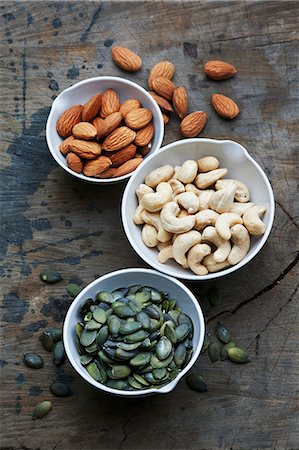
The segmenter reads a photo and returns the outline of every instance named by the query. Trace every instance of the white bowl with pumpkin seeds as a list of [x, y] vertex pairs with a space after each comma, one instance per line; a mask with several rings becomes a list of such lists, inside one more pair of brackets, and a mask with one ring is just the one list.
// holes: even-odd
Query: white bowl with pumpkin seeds
[[[129, 397], [138, 397], [156, 393], [161, 394], [168, 393], [174, 389], [180, 380], [191, 368], [195, 363], [200, 353], [203, 343], [205, 332], [205, 324], [202, 311], [195, 297], [190, 290], [179, 281], [173, 278], [150, 269], [130, 268], [109, 273], [97, 279], [84, 288], [74, 300], [68, 311], [64, 322], [63, 333], [63, 340], [67, 356], [71, 364], [78, 374], [93, 387], [113, 395]], [[158, 307], [164, 312], [163, 316], [164, 324], [169, 317], [175, 324], [173, 330], [177, 332], [185, 327], [181, 325], [190, 318], [192, 323], [188, 336], [174, 344], [171, 351], [173, 356], [178, 346], [187, 345], [185, 341], [189, 339], [188, 356], [178, 370], [174, 368], [173, 360], [171, 368], [167, 366], [167, 374], [157, 386], [145, 381], [153, 379], [152, 373], [138, 374], [151, 363], [141, 365], [136, 371], [137, 375], [134, 382], [135, 367], [130, 364], [140, 357], [142, 350], [129, 362], [120, 360], [119, 366], [128, 365], [133, 370], [129, 377], [134, 387], [123, 378], [118, 382], [117, 378], [110, 381], [111, 372], [115, 375], [119, 367], [115, 367], [115, 361], [109, 368], [109, 353], [103, 354], [108, 363], [102, 365], [108, 373], [108, 381], [100, 382], [98, 367], [102, 372], [102, 366], [98, 362], [97, 354], [88, 340], [93, 333], [99, 337], [100, 331], [104, 329], [109, 321], [105, 319], [101, 326], [97, 326], [91, 316], [100, 311], [98, 304], [92, 308], [93, 313], [87, 313], [82, 319], [82, 305], [90, 305], [85, 301], [89, 299], [104, 298], [112, 292], [119, 292], [120, 288], [131, 288], [131, 294], [124, 294], [132, 299], [131, 308], [136, 300], [136, 284], [140, 286], [137, 297], [138, 301], [145, 302], [141, 310], [150, 312], [151, 307]], [[113, 307], [113, 313], [123, 307], [127, 308], [128, 304], [121, 304], [122, 300], [116, 294]], [[166, 325], [160, 334], [161, 329], [156, 329], [156, 342], [165, 343], [168, 339], [164, 337]], [[121, 344], [121, 352], [131, 347], [129, 343], [133, 334], [125, 335], [125, 340]], [[121, 316], [122, 326], [128, 327], [136, 318]], [[142, 352], [151, 351], [153, 361], [160, 362], [155, 355], [159, 354], [157, 346]], [[84, 332], [88, 336], [86, 343], [82, 337], [82, 331], [88, 322], [90, 329]], [[94, 350], [90, 357], [86, 352], [86, 348], [82, 347], [82, 343], [88, 345], [88, 349]], [[162, 367], [169, 357], [162, 356]], [[158, 298], [160, 293], [165, 301], [164, 305]], [[145, 382], [142, 388], [138, 388], [140, 381]], [[144, 332], [143, 326], [136, 334]], [[143, 336], [144, 341], [148, 341], [148, 336]], [[153, 294], [158, 297], [152, 302]], [[123, 337], [119, 336], [116, 340], [120, 341]], [[78, 339], [78, 327], [81, 335]], [[170, 378], [169, 373], [176, 374]], [[109, 335], [109, 339], [113, 342], [113, 338]], [[148, 293], [151, 288], [151, 298]], [[111, 302], [108, 306], [112, 309]], [[116, 352], [113, 348], [110, 352]], [[94, 324], [96, 329], [92, 330]], [[82, 348], [83, 352], [79, 353]]]

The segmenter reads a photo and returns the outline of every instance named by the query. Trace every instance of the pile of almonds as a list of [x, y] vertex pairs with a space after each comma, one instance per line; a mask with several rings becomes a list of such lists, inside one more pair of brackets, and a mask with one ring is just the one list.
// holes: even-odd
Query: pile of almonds
[[154, 135], [154, 127], [152, 123], [152, 113], [148, 108], [143, 108], [139, 101], [135, 99], [127, 99], [121, 104], [117, 91], [109, 89], [102, 93], [97, 93], [84, 106], [78, 105], [72, 106], [61, 114], [56, 125], [57, 132], [61, 137], [66, 138], [61, 144], [59, 148], [62, 154], [65, 155], [68, 167], [77, 173], [83, 173], [87, 177], [108, 178], [116, 178], [130, 173], [138, 167], [146, 154], [150, 151], [151, 141]]
[[[175, 70], [174, 65], [168, 61], [160, 61], [151, 69], [148, 80], [149, 92], [156, 101], [161, 109], [165, 125], [169, 120], [168, 114], [174, 111], [181, 120], [180, 129], [181, 134], [185, 137], [191, 138], [199, 135], [205, 126], [207, 119], [206, 113], [202, 111], [196, 111], [187, 115], [188, 109], [188, 95], [184, 86], [175, 86], [172, 80]], [[116, 46], [112, 48], [112, 57], [115, 63], [122, 69], [130, 72], [134, 72], [140, 69], [142, 62], [139, 56], [130, 50], [124, 47]], [[207, 62], [204, 66], [204, 73], [211, 79], [215, 81], [225, 80], [234, 76], [237, 72], [236, 68], [231, 64], [226, 62], [214, 60]], [[214, 94], [212, 97], [212, 104], [217, 113], [225, 119], [234, 119], [239, 113], [239, 109], [236, 103], [228, 97], [221, 94]]]

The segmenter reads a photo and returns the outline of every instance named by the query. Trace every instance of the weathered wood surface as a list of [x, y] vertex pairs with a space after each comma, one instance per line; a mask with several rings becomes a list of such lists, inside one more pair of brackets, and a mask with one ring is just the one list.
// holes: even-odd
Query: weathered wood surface
[[[25, 2], [1, 2], [2, 39], [1, 50], [1, 139], [2, 229], [1, 240], [3, 255], [2, 273], [1, 384], [1, 449], [79, 450], [114, 449], [299, 449], [298, 386], [299, 364], [298, 347], [299, 337], [298, 314], [298, 203], [297, 198], [298, 164], [298, 1], [253, 2]], [[120, 223], [119, 204], [123, 186], [101, 188], [77, 182], [59, 169], [49, 154], [45, 141], [45, 123], [53, 97], [70, 84], [88, 77], [108, 74], [127, 76], [111, 63], [110, 51], [113, 43], [122, 44], [136, 50], [143, 60], [143, 70], [127, 77], [145, 86], [149, 68], [160, 59], [171, 59], [176, 65], [175, 82], [185, 85], [192, 99], [190, 107], [207, 111], [209, 120], [202, 136], [234, 139], [245, 145], [270, 178], [276, 198], [276, 215], [273, 230], [265, 247], [250, 264], [235, 274], [215, 283], [223, 292], [224, 304], [205, 312], [211, 329], [219, 316], [228, 324], [239, 343], [249, 350], [252, 362], [240, 367], [226, 362], [211, 364], [206, 355], [200, 357], [195, 366], [209, 382], [209, 392], [201, 395], [190, 391], [183, 380], [173, 394], [137, 400], [126, 400], [110, 397], [90, 389], [74, 372], [68, 363], [56, 371], [49, 356], [41, 348], [37, 336], [47, 326], [61, 324], [70, 301], [64, 286], [72, 279], [88, 283], [101, 274], [123, 267], [145, 266], [128, 245]], [[219, 84], [207, 80], [202, 73], [202, 62], [209, 58], [227, 60], [236, 64], [239, 72], [236, 78]], [[210, 97], [214, 91], [229, 95], [236, 99], [242, 110], [240, 117], [232, 122], [223, 121], [211, 110]], [[42, 284], [37, 277], [41, 269], [51, 264], [56, 266], [64, 276], [64, 281], [52, 287]], [[75, 395], [67, 399], [52, 398], [48, 385], [55, 379], [69, 380]], [[38, 371], [29, 370], [21, 363], [21, 355], [29, 351], [39, 351], [45, 359], [45, 367]], [[50, 397], [53, 402], [53, 411], [42, 421], [32, 421], [31, 412], [37, 402]], [[164, 143], [179, 139], [178, 122], [174, 118], [167, 129]]]

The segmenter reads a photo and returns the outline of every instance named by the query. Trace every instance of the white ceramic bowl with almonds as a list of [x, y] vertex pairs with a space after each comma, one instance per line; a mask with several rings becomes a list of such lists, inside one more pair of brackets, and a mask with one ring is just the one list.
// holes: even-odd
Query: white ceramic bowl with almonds
[[[164, 133], [164, 124], [160, 109], [155, 101], [147, 91], [134, 82], [118, 77], [107, 76], [91, 78], [81, 81], [61, 92], [54, 101], [47, 121], [46, 136], [49, 149], [56, 162], [67, 172], [81, 180], [99, 184], [108, 184], [123, 181], [130, 177], [133, 171], [147, 156], [160, 148]], [[119, 105], [114, 105], [118, 100], [111, 90], [116, 92], [119, 99]], [[134, 99], [131, 103], [123, 105], [127, 99]], [[109, 89], [110, 96], [103, 94]], [[143, 144], [150, 140], [150, 144]], [[137, 109], [139, 110], [136, 118]]]
[[[157, 153], [149, 157], [132, 176], [124, 192], [122, 202], [122, 221], [127, 238], [134, 249], [144, 261], [159, 271], [178, 278], [199, 281], [209, 280], [227, 275], [246, 265], [260, 251], [268, 237], [274, 220], [274, 199], [271, 186], [264, 172], [243, 146], [234, 141], [206, 139], [189, 139], [175, 142], [164, 147]], [[164, 180], [157, 185], [152, 175], [153, 171], [164, 166], [168, 167], [169, 174], [163, 173]], [[193, 160], [188, 169], [188, 174], [171, 170], [169, 166], [182, 168], [187, 160]], [[209, 155], [212, 167], [204, 167], [196, 162]], [[144, 186], [144, 182], [153, 187]], [[188, 181], [189, 175], [194, 180]], [[235, 179], [244, 184], [237, 184]], [[139, 202], [136, 194], [136, 189], [139, 196]]]

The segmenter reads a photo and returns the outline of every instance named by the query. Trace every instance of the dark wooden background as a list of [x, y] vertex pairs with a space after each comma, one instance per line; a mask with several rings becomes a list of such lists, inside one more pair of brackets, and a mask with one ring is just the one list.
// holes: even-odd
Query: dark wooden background
[[[298, 199], [297, 195], [298, 165], [298, 29], [299, 3], [294, 1], [216, 2], [161, 2], [73, 2], [19, 1], [1, 3], [1, 149], [2, 276], [1, 381], [1, 449], [79, 450], [116, 449], [299, 449], [298, 389], [299, 368], [298, 283]], [[121, 227], [119, 209], [123, 185], [102, 188], [76, 181], [58, 168], [48, 151], [45, 139], [45, 124], [53, 98], [69, 85], [92, 76], [109, 75], [127, 76], [145, 87], [149, 69], [162, 58], [172, 60], [177, 68], [174, 82], [184, 84], [190, 95], [190, 111], [198, 109], [208, 112], [208, 122], [202, 136], [233, 139], [243, 144], [265, 171], [273, 186], [276, 202], [275, 223], [267, 244], [253, 261], [240, 271], [215, 283], [223, 293], [223, 304], [205, 311], [209, 328], [213, 328], [218, 316], [229, 325], [236, 340], [249, 351], [252, 363], [239, 367], [227, 361], [211, 364], [206, 353], [197, 360], [196, 367], [208, 381], [209, 393], [197, 394], [189, 390], [183, 380], [172, 394], [135, 400], [125, 400], [98, 393], [83, 382], [67, 363], [55, 370], [50, 356], [42, 350], [38, 338], [41, 331], [48, 326], [61, 324], [71, 300], [64, 288], [70, 280], [86, 284], [100, 275], [116, 269], [144, 265], [128, 244]], [[125, 74], [110, 61], [112, 44], [129, 46], [143, 58], [143, 69], [136, 74]], [[202, 71], [203, 62], [209, 59], [223, 59], [235, 63], [239, 74], [232, 80], [216, 83], [206, 79]], [[210, 104], [211, 94], [217, 92], [232, 96], [240, 106], [241, 114], [237, 120], [228, 123], [215, 115]], [[54, 286], [43, 285], [39, 280], [40, 270], [52, 264], [63, 274], [65, 280]], [[69, 381], [75, 395], [66, 399], [55, 398], [49, 392], [49, 384], [56, 379]], [[37, 372], [26, 368], [21, 361], [22, 354], [31, 351], [41, 352], [46, 366]], [[31, 414], [36, 403], [45, 399], [52, 399], [53, 411], [41, 421], [32, 421]], [[164, 143], [179, 139], [178, 122], [174, 117], [167, 128]]]

